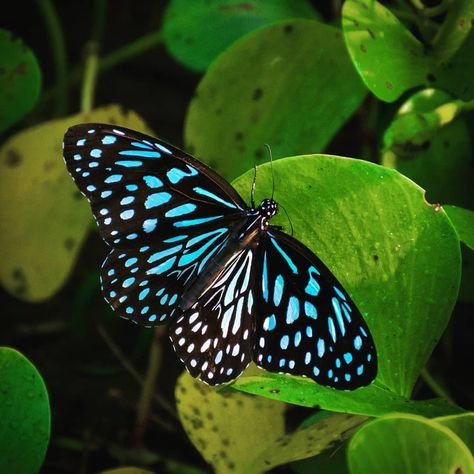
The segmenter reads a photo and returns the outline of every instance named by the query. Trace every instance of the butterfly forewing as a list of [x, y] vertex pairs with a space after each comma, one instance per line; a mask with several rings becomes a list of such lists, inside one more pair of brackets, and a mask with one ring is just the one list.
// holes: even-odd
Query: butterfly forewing
[[205, 231], [216, 221], [232, 215], [239, 216], [246, 206], [235, 190], [210, 169], [179, 150], [164, 142], [124, 128], [99, 124], [82, 124], [69, 129], [64, 138], [64, 158], [69, 171], [81, 191], [89, 200], [101, 234], [105, 241], [114, 248], [134, 248], [151, 243], [158, 249], [162, 245], [158, 236], [172, 237], [184, 232], [193, 236]]
[[322, 262], [308, 249], [291, 237], [275, 229], [271, 229], [262, 235], [259, 246], [260, 281], [256, 301], [256, 327], [253, 358], [257, 365], [269, 371], [310, 377], [319, 383], [340, 389], [352, 389], [369, 384], [376, 376], [377, 362], [374, 344], [369, 331], [359, 311], [342, 286]]
[[253, 323], [255, 251], [250, 247], [239, 252], [226, 262], [225, 266], [221, 272], [199, 298], [197, 302], [180, 316], [173, 320], [170, 326], [170, 337], [177, 354], [192, 375], [211, 385], [216, 385], [228, 382], [238, 377], [248, 365], [251, 360], [253, 333]]

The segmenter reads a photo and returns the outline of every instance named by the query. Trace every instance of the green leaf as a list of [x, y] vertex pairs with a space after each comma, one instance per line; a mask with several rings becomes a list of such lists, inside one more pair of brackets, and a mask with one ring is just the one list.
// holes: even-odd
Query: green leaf
[[[350, 415], [329, 413], [322, 419], [294, 432], [285, 434], [284, 412], [286, 407], [283, 403], [251, 396], [234, 391], [217, 391], [192, 378], [186, 371], [179, 379], [176, 388], [176, 397], [179, 416], [185, 430], [193, 443], [203, 456], [205, 460], [211, 464], [216, 472], [257, 473], [267, 471], [273, 467], [321, 453], [336, 442], [346, 439], [364, 422], [366, 418]], [[253, 367], [250, 372], [259, 370]]]
[[185, 129], [185, 140], [188, 148], [224, 176], [228, 178], [233, 178], [253, 167], [255, 160], [269, 160], [263, 144], [270, 144], [275, 158], [302, 153], [321, 151], [345, 122], [359, 106], [367, 92], [350, 61], [339, 30], [315, 21], [305, 20], [292, 20], [284, 23], [268, 27], [248, 35], [230, 48], [213, 63], [200, 83], [187, 115]]
[[50, 410], [47, 390], [41, 376], [35, 368], [23, 355], [11, 348], [0, 347], [0, 473], [30, 474], [39, 471], [44, 459], [50, 436]]
[[315, 18], [318, 16], [308, 0], [300, 0], [296, 2], [289, 0], [252, 0], [244, 2], [240, 2], [233, 0], [213, 0], [205, 2], [190, 2], [186, 0], [171, 0], [165, 11], [163, 23], [163, 38], [170, 54], [187, 67], [197, 71], [204, 71], [217, 56], [235, 41], [245, 34], [264, 26], [283, 20], [291, 18]]
[[474, 251], [474, 212], [470, 210], [455, 206], [445, 205], [443, 207], [457, 232], [460, 240], [470, 249]]
[[393, 121], [386, 130], [384, 136], [384, 150], [382, 154], [382, 164], [396, 169], [413, 180], [427, 191], [426, 198], [431, 202], [451, 203], [469, 207], [474, 206], [474, 195], [470, 181], [465, 177], [472, 174], [472, 147], [469, 129], [463, 117], [452, 118], [456, 113], [456, 105], [447, 93], [431, 89], [427, 89], [414, 94], [401, 105]]
[[41, 72], [35, 55], [21, 40], [8, 31], [0, 29], [0, 133], [4, 131], [23, 117], [32, 109], [38, 99], [41, 87]]
[[135, 113], [125, 113], [117, 106], [109, 106], [84, 115], [77, 115], [45, 123], [22, 131], [7, 140], [0, 149], [0, 199], [3, 204], [0, 210], [0, 262], [0, 281], [5, 289], [17, 297], [29, 301], [40, 301], [49, 297], [59, 290], [71, 270], [83, 242], [91, 226], [92, 213], [86, 200], [79, 192], [68, 173], [63, 161], [61, 146], [64, 134], [68, 127], [74, 124], [93, 121], [119, 124], [139, 130], [146, 128], [143, 122]]
[[179, 416], [182, 424], [190, 439], [206, 461], [211, 464], [217, 473], [226, 472], [255, 472], [248, 470], [258, 454], [264, 449], [285, 434], [284, 411], [286, 407], [283, 403], [251, 396], [240, 393], [221, 393], [192, 378], [188, 373], [184, 372], [178, 380], [176, 387], [176, 398]]
[[465, 445], [474, 453], [474, 411], [469, 413], [463, 413], [459, 415], [453, 415], [440, 417], [435, 420], [448, 428], [459, 436], [462, 440]]
[[[293, 224], [295, 237], [304, 243], [322, 259], [349, 292], [364, 316], [375, 340], [379, 361], [377, 384], [403, 396], [409, 396], [415, 382], [447, 324], [458, 292], [460, 275], [460, 255], [458, 238], [449, 220], [441, 208], [427, 204], [421, 188], [396, 171], [362, 161], [326, 155], [310, 155], [279, 160], [273, 163], [275, 178], [275, 199], [284, 206]], [[268, 163], [258, 168], [256, 198], [269, 197], [272, 188], [271, 169]], [[244, 196], [249, 194], [254, 173], [249, 172], [234, 181], [235, 188]], [[319, 389], [312, 381], [299, 381], [308, 396]], [[316, 403], [328, 409], [334, 391], [327, 391], [327, 399]], [[283, 212], [274, 221], [288, 228], [288, 222]], [[353, 395], [349, 392], [342, 392], [350, 406]], [[240, 387], [244, 380], [239, 379], [235, 385]]]
[[366, 85], [379, 99], [389, 102], [395, 101], [403, 92], [418, 86], [435, 86], [448, 90], [460, 98], [467, 100], [474, 98], [474, 80], [472, 72], [474, 68], [474, 58], [472, 54], [474, 43], [474, 34], [465, 32], [472, 18], [468, 10], [472, 10], [472, 5], [467, 9], [457, 7], [455, 2], [451, 2], [451, 10], [448, 16], [448, 26], [442, 31], [447, 32], [453, 22], [462, 23], [462, 34], [441, 34], [435, 48], [422, 44], [384, 5], [372, 0], [347, 0], [343, 7], [343, 27], [346, 43], [353, 61]]
[[387, 416], [368, 423], [357, 432], [350, 442], [348, 452], [348, 460], [351, 474], [365, 474], [369, 472], [382, 472], [386, 474], [397, 474], [401, 473], [422, 474], [428, 473], [433, 474], [459, 473], [474, 474], [474, 460], [469, 450], [457, 435], [440, 423], [417, 416], [400, 414]]

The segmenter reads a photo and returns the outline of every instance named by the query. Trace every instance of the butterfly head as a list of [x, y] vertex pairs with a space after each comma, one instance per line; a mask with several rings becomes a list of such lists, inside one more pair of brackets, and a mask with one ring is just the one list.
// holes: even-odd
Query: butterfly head
[[257, 210], [261, 216], [267, 220], [274, 216], [278, 213], [278, 203], [276, 202], [272, 199], [264, 199], [261, 203]]

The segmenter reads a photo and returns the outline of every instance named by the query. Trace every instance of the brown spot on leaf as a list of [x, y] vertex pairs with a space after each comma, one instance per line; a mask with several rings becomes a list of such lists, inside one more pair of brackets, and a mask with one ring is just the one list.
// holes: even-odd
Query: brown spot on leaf
[[364, 44], [360, 44], [360, 50], [365, 53], [367, 52], [367, 49], [365, 45]]
[[426, 77], [426, 79], [430, 82], [436, 82], [436, 76], [434, 74], [430, 73], [428, 73]]
[[243, 133], [239, 131], [235, 133], [235, 139], [236, 141], [240, 141], [242, 140], [244, 135], [243, 134]]
[[65, 249], [68, 251], [74, 250], [73, 249], [75, 245], [75, 240], [72, 238], [66, 238], [64, 242]]
[[263, 90], [260, 88], [256, 88], [253, 93], [252, 98], [254, 101], [258, 100], [262, 97], [263, 93]]
[[385, 84], [387, 88], [387, 89], [391, 90], [393, 89], [393, 85], [390, 81], [386, 81]]
[[254, 155], [255, 156], [257, 160], [261, 160], [263, 157], [264, 156], [263, 149], [262, 149], [258, 148], [260, 149], [255, 150]]
[[220, 5], [218, 9], [222, 11], [227, 10], [239, 10], [250, 11], [254, 9], [254, 5], [250, 3], [247, 3], [244, 2], [235, 4]]
[[284, 32], [288, 34], [292, 33], [294, 30], [294, 26], [290, 24], [288, 24], [284, 26]]
[[368, 27], [367, 31], [371, 38], [375, 40], [376, 37], [373, 31], [369, 28]]
[[373, 259], [374, 261], [378, 261], [379, 260], [379, 256], [377, 255], [373, 255]]
[[21, 154], [14, 149], [9, 149], [8, 151], [7, 149], [5, 161], [6, 165], [10, 167], [14, 167], [18, 166], [21, 162], [22, 159]]

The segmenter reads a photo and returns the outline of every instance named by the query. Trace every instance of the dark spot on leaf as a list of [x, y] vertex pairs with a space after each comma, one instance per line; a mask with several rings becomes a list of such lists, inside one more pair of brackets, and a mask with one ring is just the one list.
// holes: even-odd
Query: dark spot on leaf
[[73, 194], [73, 198], [77, 200], [81, 200], [82, 199], [82, 195], [80, 191], [76, 190]]
[[203, 422], [201, 420], [197, 419], [193, 419], [191, 422], [192, 426], [195, 430], [199, 429], [203, 427]]
[[235, 468], [235, 464], [233, 462], [229, 462], [227, 465], [227, 466], [230, 470], [234, 470]]
[[45, 162], [44, 161], [43, 168], [45, 172], [49, 172], [55, 168], [55, 162], [51, 160], [49, 160]]
[[426, 75], [426, 77], [429, 82], [436, 82], [436, 76], [434, 74], [430, 73]]
[[65, 249], [69, 251], [70, 251], [74, 248], [75, 244], [75, 240], [72, 238], [66, 238], [64, 242]]
[[243, 136], [244, 136], [242, 132], [236, 132], [235, 135], [235, 140], [238, 141], [242, 140]]
[[366, 51], [367, 53], [367, 49], [365, 45], [364, 44], [360, 44], [360, 50], [365, 53]]
[[212, 412], [208, 412], [206, 415], [206, 418], [209, 420], [213, 420], [213, 416]]
[[193, 405], [192, 409], [193, 413], [197, 416], [199, 416], [201, 412], [200, 411], [198, 407], [194, 407]]
[[205, 440], [201, 438], [198, 438], [197, 440], [197, 444], [202, 448], [200, 449], [205, 449], [207, 446], [207, 444]]
[[460, 27], [463, 27], [465, 23], [465, 19], [463, 18], [461, 18], [458, 23]]
[[191, 45], [195, 42], [194, 41], [193, 39], [188, 37], [189, 38], [185, 38], [185, 42], [187, 45]]
[[27, 71], [27, 66], [25, 62], [23, 61], [16, 65], [16, 66], [12, 71], [11, 78], [13, 78], [15, 76], [20, 76], [24, 75]]
[[114, 125], [116, 125], [116, 122], [114, 117], [110, 117], [108, 120], [108, 123]]
[[0, 67], [0, 75], [4, 75], [6, 71], [7, 70], [3, 67]]
[[236, 401], [237, 405], [237, 406], [242, 407], [243, 407], [243, 401], [239, 399], [239, 400]]
[[222, 444], [225, 446], [229, 446], [230, 444], [230, 443], [229, 439], [225, 438], [222, 439]]
[[254, 100], [258, 100], [262, 97], [263, 93], [263, 90], [260, 88], [256, 88], [253, 93], [252, 98]]
[[27, 286], [23, 284], [22, 284], [15, 288], [14, 288], [13, 292], [17, 295], [20, 296], [25, 295], [27, 292]]
[[6, 153], [6, 157], [5, 161], [6, 165], [10, 167], [14, 167], [18, 166], [21, 162], [22, 158], [20, 154], [15, 150], [13, 149], [9, 149]]
[[187, 391], [187, 389], [182, 385], [180, 385], [179, 390], [181, 394], [185, 394]]
[[288, 24], [284, 26], [284, 32], [288, 34], [293, 32], [294, 28], [294, 26], [290, 24]]
[[387, 88], [387, 89], [391, 90], [393, 89], [393, 85], [390, 81], [386, 81], [385, 84]]
[[266, 459], [265, 458], [264, 463], [267, 465], [271, 465], [271, 461]]
[[193, 144], [189, 144], [187, 147], [187, 150], [189, 154], [194, 154], [195, 152], [195, 146]]
[[13, 268], [12, 275], [13, 279], [21, 281], [25, 282], [24, 281], [26, 280], [25, 275], [22, 269], [20, 268], [15, 268], [14, 270]]
[[367, 31], [371, 38], [374, 39], [376, 38], [374, 32], [369, 28], [368, 27]]
[[218, 115], [222, 115], [223, 110], [221, 109], [223, 108], [217, 108], [215, 112], [217, 116]]
[[456, 469], [454, 474], [463, 474], [463, 471], [461, 467], [460, 467], [456, 468]]
[[280, 390], [276, 389], [272, 389], [271, 388], [270, 393], [275, 394], [280, 393]]
[[227, 454], [224, 450], [220, 450], [218, 454], [219, 454], [219, 455], [222, 459], [226, 459], [227, 458]]
[[373, 255], [373, 259], [374, 261], [378, 261], [379, 257], [378, 255]]
[[210, 429], [214, 432], [218, 432], [218, 427], [215, 425]]
[[224, 5], [219, 6], [219, 10], [241, 10], [250, 11], [254, 9], [254, 5], [250, 3], [240, 3], [236, 4], [232, 4]]
[[450, 142], [446, 140], [444, 140], [443, 143], [444, 148], [446, 148], [446, 149], [450, 147]]
[[263, 157], [263, 149], [261, 148], [257, 148], [254, 153], [255, 157], [257, 160], [258, 161], [262, 159]]

